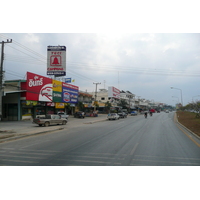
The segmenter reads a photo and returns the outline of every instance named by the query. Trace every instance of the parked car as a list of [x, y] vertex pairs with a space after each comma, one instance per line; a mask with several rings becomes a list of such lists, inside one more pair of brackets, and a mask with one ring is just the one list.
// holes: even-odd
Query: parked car
[[124, 112], [120, 112], [122, 113], [118, 113], [118, 114], [120, 117], [121, 118], [126, 118], [127, 116], [128, 115]]
[[133, 116], [137, 115], [137, 111], [133, 111], [129, 114], [132, 116]]
[[115, 113], [110, 113], [112, 114], [108, 114], [107, 118], [109, 119], [107, 120], [116, 120], [120, 118], [120, 116], [119, 115]]
[[64, 112], [59, 112], [56, 114], [62, 117], [60, 118], [64, 118], [68, 119], [69, 115], [68, 115]]
[[76, 118], [84, 118], [85, 116], [84, 112], [80, 111], [76, 112], [74, 114], [75, 119]]
[[40, 126], [44, 125], [46, 127], [50, 125], [60, 125], [58, 124], [66, 125], [66, 124], [68, 120], [64, 118], [62, 118], [58, 115], [46, 115], [43, 117], [38, 117], [33, 120], [33, 123], [38, 124]]

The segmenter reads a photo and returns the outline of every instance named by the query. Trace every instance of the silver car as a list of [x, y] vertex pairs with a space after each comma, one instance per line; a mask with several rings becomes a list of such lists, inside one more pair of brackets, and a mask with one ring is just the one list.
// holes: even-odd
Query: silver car
[[120, 116], [118, 114], [114, 113], [110, 113], [110, 115], [109, 113], [107, 117], [108, 119], [109, 120], [116, 120], [120, 118]]

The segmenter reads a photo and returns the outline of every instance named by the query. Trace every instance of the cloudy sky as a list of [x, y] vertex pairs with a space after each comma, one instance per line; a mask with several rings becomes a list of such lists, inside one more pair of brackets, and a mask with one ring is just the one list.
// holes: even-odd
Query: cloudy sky
[[76, 81], [72, 84], [79, 86], [80, 90], [89, 92], [95, 90], [94, 82], [100, 82], [99, 88], [108, 88], [108, 86], [113, 86], [122, 90], [129, 91], [138, 96], [152, 101], [165, 103], [173, 105], [177, 102], [181, 102], [181, 91], [176, 89], [170, 89], [171, 86], [182, 90], [183, 101], [184, 105], [192, 101], [192, 98], [196, 100], [200, 94], [199, 84], [200, 68], [200, 33], [168, 33], [164, 34], [158, 33], [146, 33], [142, 34], [136, 33], [121, 33], [117, 34], [111, 33], [40, 33], [2, 33], [0, 36], [0, 40], [12, 39], [13, 42], [5, 45], [5, 59], [4, 64], [5, 76], [5, 80], [24, 79], [27, 71], [46, 76], [47, 68], [47, 46], [51, 45], [55, 46], [59, 45], [63, 45], [67, 47], [66, 77], [70, 77]]
[[27, 71], [46, 76], [47, 66], [47, 46], [63, 45], [67, 47], [66, 78], [70, 77], [76, 81], [72, 84], [79, 86], [80, 90], [91, 92], [95, 90], [94, 82], [101, 82], [97, 89], [113, 86], [122, 90], [129, 91], [141, 98], [173, 105], [181, 101], [181, 94], [180, 90], [174, 89], [170, 89], [171, 86], [182, 90], [183, 104], [185, 105], [193, 99], [198, 100], [200, 93], [199, 85], [200, 67], [200, 36], [199, 32], [196, 28], [198, 23], [198, 5], [197, 8], [192, 0], [190, 4], [184, 3], [180, 4], [175, 1], [167, 1], [167, 3], [156, 1], [140, 1], [140, 3], [129, 4], [126, 0], [122, 3], [109, 1], [101, 1], [101, 4], [96, 4], [92, 1], [74, 1], [64, 6], [59, 6], [59, 13], [64, 16], [55, 14], [55, 4], [50, 4], [47, 9], [46, 4], [33, 4], [31, 10], [22, 9], [22, 13], [15, 9], [15, 1], [9, 12], [16, 13], [15, 18], [9, 18], [7, 11], [5, 14], [8, 17], [3, 22], [4, 31], [0, 35], [0, 41], [12, 39], [12, 43], [5, 45], [5, 58], [4, 62], [5, 80], [18, 79], [24, 79]]

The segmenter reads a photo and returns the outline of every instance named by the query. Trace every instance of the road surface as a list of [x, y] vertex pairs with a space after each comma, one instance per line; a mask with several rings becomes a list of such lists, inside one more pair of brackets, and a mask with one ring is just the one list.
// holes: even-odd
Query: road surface
[[25, 138], [10, 142], [2, 143], [0, 145], [0, 165], [7, 166], [200, 166], [200, 149], [198, 143], [188, 136], [188, 133], [182, 131], [174, 122], [174, 112], [166, 113], [162, 112], [153, 114], [153, 116], [145, 119], [143, 115], [133, 116], [128, 116], [127, 118], [114, 121], [105, 121], [92, 124], [78, 124], [75, 126], [66, 125], [69, 127], [64, 131], [58, 131]]

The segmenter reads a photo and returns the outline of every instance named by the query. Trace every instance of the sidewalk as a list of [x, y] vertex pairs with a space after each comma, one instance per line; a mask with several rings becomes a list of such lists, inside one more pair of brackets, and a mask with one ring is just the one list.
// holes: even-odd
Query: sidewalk
[[32, 123], [33, 122], [29, 120], [23, 121], [0, 121], [0, 143], [5, 141], [12, 140], [27, 136], [39, 134], [47, 132], [52, 132], [58, 130], [66, 129], [68, 128], [72, 128], [78, 124], [90, 124], [102, 121], [104, 121], [107, 119], [107, 115], [105, 114], [99, 114], [98, 117], [85, 117], [84, 119], [76, 118], [72, 117], [74, 116], [69, 116], [68, 121], [69, 122], [65, 125], [54, 125], [46, 127], [40, 127], [36, 124]]

